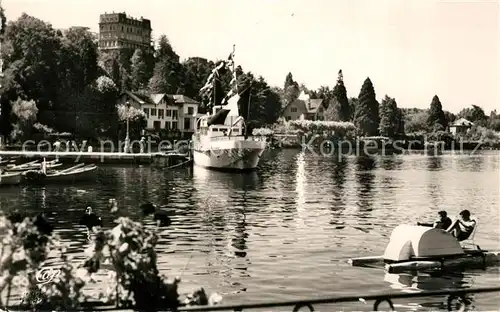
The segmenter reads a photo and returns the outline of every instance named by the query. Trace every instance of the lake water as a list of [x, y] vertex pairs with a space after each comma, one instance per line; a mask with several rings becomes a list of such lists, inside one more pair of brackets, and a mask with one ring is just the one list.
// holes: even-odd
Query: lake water
[[[435, 157], [420, 155], [405, 155], [370, 158], [352, 156], [344, 158], [319, 156], [294, 150], [266, 151], [260, 171], [244, 175], [209, 171], [197, 167], [166, 171], [160, 166], [126, 167], [100, 166], [97, 182], [70, 186], [29, 187], [0, 189], [0, 208], [5, 211], [15, 208], [45, 211], [50, 220], [56, 224], [58, 233], [68, 246], [68, 251], [81, 259], [88, 244], [85, 231], [77, 224], [87, 205], [91, 205], [110, 228], [113, 220], [106, 205], [109, 198], [116, 198], [122, 215], [140, 220], [138, 205], [144, 201], [152, 201], [172, 213], [173, 225], [159, 231], [160, 241], [158, 247], [160, 271], [168, 276], [182, 275], [181, 291], [189, 291], [200, 284], [209, 292], [225, 293], [224, 303], [254, 302], [334, 295], [363, 295], [385, 291], [434, 290], [447, 288], [496, 286], [500, 284], [498, 268], [458, 273], [439, 277], [384, 274], [383, 270], [348, 266], [347, 258], [382, 254], [393, 228], [400, 224], [434, 219], [437, 211], [445, 209], [453, 218], [461, 209], [468, 209], [480, 219], [476, 240], [483, 249], [500, 250], [499, 212], [500, 194], [500, 155], [496, 152], [486, 152], [472, 156], [446, 154]], [[444, 298], [398, 300], [397, 310], [413, 308], [418, 302], [423, 310], [443, 307]], [[498, 310], [499, 294], [476, 296], [475, 307], [480, 310]], [[349, 310], [372, 310], [372, 304], [356, 303], [314, 308], [320, 311]]]

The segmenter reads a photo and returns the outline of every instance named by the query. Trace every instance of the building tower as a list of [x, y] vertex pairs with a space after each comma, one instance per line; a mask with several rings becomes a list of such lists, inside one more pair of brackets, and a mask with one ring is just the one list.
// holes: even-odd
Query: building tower
[[126, 49], [132, 49], [134, 50], [138, 48], [152, 49], [151, 37], [152, 29], [150, 20], [142, 18], [136, 19], [126, 15], [126, 13], [116, 13], [105, 13], [100, 15], [99, 30], [99, 49], [104, 51]]

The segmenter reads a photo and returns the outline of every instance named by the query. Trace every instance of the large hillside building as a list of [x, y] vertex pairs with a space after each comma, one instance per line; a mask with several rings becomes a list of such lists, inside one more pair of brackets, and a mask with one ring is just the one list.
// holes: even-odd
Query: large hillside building
[[143, 18], [137, 19], [126, 15], [126, 13], [113, 13], [100, 14], [99, 31], [99, 50], [106, 50], [135, 49], [139, 48], [152, 49], [151, 36], [152, 32], [151, 21]]

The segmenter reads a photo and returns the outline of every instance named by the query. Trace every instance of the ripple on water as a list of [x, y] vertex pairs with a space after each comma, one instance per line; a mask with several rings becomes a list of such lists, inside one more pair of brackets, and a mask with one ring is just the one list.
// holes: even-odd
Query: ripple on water
[[[420, 155], [401, 155], [371, 158], [365, 157], [322, 157], [290, 150], [271, 151], [263, 158], [260, 171], [249, 174], [231, 174], [207, 171], [199, 168], [164, 171], [158, 167], [100, 167], [97, 184], [0, 189], [0, 208], [5, 211], [20, 207], [33, 211], [43, 210], [56, 225], [69, 254], [77, 261], [84, 259], [88, 243], [85, 230], [76, 223], [86, 206], [90, 205], [102, 216], [106, 227], [112, 227], [114, 217], [107, 212], [107, 202], [110, 197], [117, 198], [121, 215], [141, 220], [137, 205], [146, 200], [154, 202], [172, 214], [172, 226], [159, 230], [151, 219], [144, 220], [146, 225], [159, 233], [158, 262], [161, 273], [169, 275], [182, 275], [182, 291], [188, 291], [201, 284], [208, 290], [226, 293], [225, 302], [253, 302], [265, 300], [284, 300], [321, 295], [347, 295], [379, 292], [385, 290], [408, 291], [491, 285], [498, 283], [498, 269], [445, 276], [422, 276], [388, 275], [379, 270], [349, 267], [345, 262], [348, 257], [382, 254], [392, 229], [399, 224], [432, 218], [438, 210], [447, 210], [452, 217], [463, 209], [468, 208], [479, 217], [480, 223], [476, 239], [483, 248], [500, 250], [499, 234], [500, 156], [495, 152], [469, 156], [446, 154], [435, 157]], [[482, 309], [497, 309], [498, 303], [490, 296], [480, 300], [476, 306]], [[417, 303], [435, 309], [439, 304], [438, 299], [425, 299]], [[106, 289], [105, 285], [95, 284], [91, 290]], [[360, 304], [345, 307], [360, 308], [367, 308]]]

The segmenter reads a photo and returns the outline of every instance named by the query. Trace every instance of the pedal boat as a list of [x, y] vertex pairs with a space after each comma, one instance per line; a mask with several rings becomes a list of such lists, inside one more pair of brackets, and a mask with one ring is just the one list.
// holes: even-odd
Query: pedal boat
[[500, 252], [490, 252], [483, 250], [477, 245], [468, 241], [459, 242], [454, 236], [448, 233], [443, 230], [430, 227], [409, 225], [399, 225], [393, 230], [388, 244], [382, 256], [377, 256], [354, 258], [348, 260], [348, 263], [354, 266], [372, 267], [383, 266], [388, 273], [399, 273], [411, 271], [438, 270], [454, 268], [483, 268], [500, 264]]

